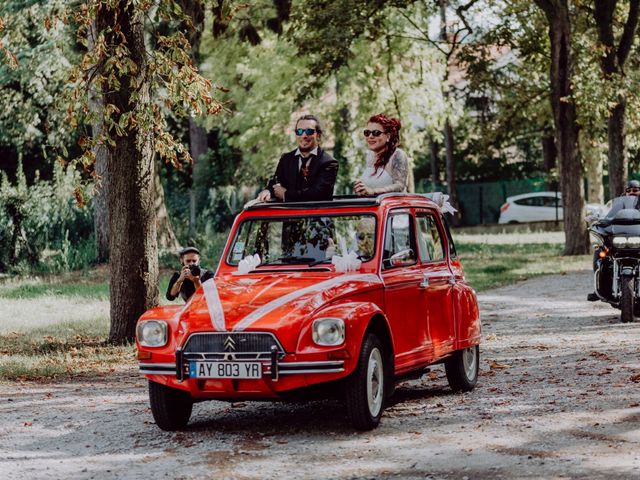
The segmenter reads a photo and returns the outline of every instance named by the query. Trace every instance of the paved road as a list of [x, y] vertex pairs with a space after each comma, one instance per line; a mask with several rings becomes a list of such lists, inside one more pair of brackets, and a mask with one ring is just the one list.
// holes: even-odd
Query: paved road
[[144, 478], [223, 479], [345, 479], [368, 478], [448, 479], [541, 478], [639, 478], [640, 466], [640, 382], [640, 323], [619, 324], [616, 311], [609, 306], [583, 301], [591, 286], [588, 272], [542, 277], [480, 295], [484, 332], [480, 381], [473, 393], [452, 395], [440, 366], [419, 380], [401, 384], [377, 431], [356, 434], [345, 424], [342, 406], [328, 401], [302, 404], [236, 403], [210, 402], [196, 405], [190, 426], [185, 432], [165, 433], [156, 427], [149, 412], [145, 381], [138, 377], [133, 367], [113, 377], [92, 382], [80, 381], [50, 384], [0, 384], [0, 468], [3, 478], [26, 479]]

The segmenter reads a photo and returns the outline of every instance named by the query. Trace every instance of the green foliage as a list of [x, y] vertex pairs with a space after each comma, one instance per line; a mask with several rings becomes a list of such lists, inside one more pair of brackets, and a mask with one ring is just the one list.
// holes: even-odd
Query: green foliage
[[[292, 2], [291, 22], [284, 25], [283, 34], [277, 35], [268, 30], [260, 32], [262, 42], [253, 46], [231, 35], [211, 36], [209, 28], [205, 29], [201, 50], [203, 71], [231, 90], [223, 99], [230, 110], [228, 114], [208, 121], [206, 126], [220, 125], [233, 146], [242, 152], [243, 160], [237, 176], [251, 185], [261, 186], [271, 174], [282, 152], [295, 148], [293, 127], [296, 117], [305, 112], [315, 113], [323, 120], [325, 128], [323, 146], [334, 152], [340, 162], [339, 191], [349, 191], [354, 177], [364, 165], [366, 146], [360, 133], [369, 116], [383, 111], [403, 120], [402, 143], [412, 156], [424, 148], [425, 134], [439, 132], [446, 114], [452, 115], [451, 106], [443, 98], [444, 59], [427, 41], [413, 42], [407, 38], [416, 30], [406, 17], [418, 17], [426, 29], [430, 23], [430, 11], [414, 5], [406, 13], [402, 7], [413, 2], [322, 2], [310, 9], [307, 2]], [[271, 14], [257, 1], [227, 24], [230, 30], [250, 20], [254, 25], [261, 25]], [[368, 11], [376, 11], [374, 16], [366, 16]], [[343, 25], [355, 23], [345, 30]]]
[[28, 185], [22, 169], [18, 170], [17, 182], [12, 184], [3, 172], [0, 178], [0, 210], [3, 214], [0, 219], [0, 271], [23, 271], [32, 268], [55, 272], [84, 267], [90, 264], [95, 257], [95, 249], [91, 237], [93, 233], [92, 217], [89, 209], [78, 206], [77, 201], [89, 197], [88, 188], [79, 187], [79, 174], [71, 167], [65, 168], [56, 163], [52, 181], [46, 181], [36, 177], [33, 184]]
[[[104, 127], [100, 136], [82, 138], [83, 155], [77, 160], [85, 166], [92, 166], [95, 160], [94, 146], [101, 145], [114, 147], [120, 138], [135, 134], [139, 147], [152, 138], [155, 152], [166, 161], [176, 165], [190, 162], [189, 150], [172, 135], [167, 126], [165, 110], [182, 117], [219, 114], [223, 106], [213, 98], [217, 86], [200, 74], [190, 57], [191, 47], [185, 33], [172, 25], [190, 25], [191, 21], [176, 1], [132, 2], [123, 4], [100, 0], [85, 0], [74, 12], [74, 17], [79, 26], [77, 33], [78, 42], [87, 47], [87, 51], [69, 74], [69, 90], [66, 100], [69, 123], [75, 128], [83, 122], [100, 122]], [[167, 32], [156, 30], [149, 33], [153, 38], [153, 49], [146, 48], [145, 55], [135, 59], [119, 30], [124, 23], [117, 15], [145, 19], [152, 24], [168, 24]], [[113, 104], [104, 104], [101, 109], [90, 108], [90, 96], [116, 91], [126, 92], [129, 104], [120, 108]]]
[[[0, 62], [0, 147], [7, 147], [15, 160], [15, 155], [24, 153], [25, 168], [31, 178], [36, 169], [49, 172], [51, 168], [51, 158], [55, 158], [55, 153], [64, 151], [73, 142], [75, 133], [65, 124], [65, 113], [59, 104], [69, 70], [77, 55], [75, 44], [70, 38], [70, 26], [51, 20], [61, 14], [68, 4], [67, 0], [52, 0], [45, 2], [8, 0], [0, 8], [0, 17], [4, 18], [5, 30], [1, 32], [0, 42], [15, 55], [15, 64]], [[0, 161], [3, 167], [9, 169], [7, 157]]]

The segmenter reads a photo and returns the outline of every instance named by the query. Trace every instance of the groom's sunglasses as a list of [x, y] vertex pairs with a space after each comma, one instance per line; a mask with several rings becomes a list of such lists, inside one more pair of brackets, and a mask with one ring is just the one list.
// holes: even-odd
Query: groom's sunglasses
[[365, 137], [369, 137], [371, 135], [374, 137], [378, 137], [385, 132], [378, 130], [371, 130], [365, 129], [363, 132], [363, 133]]
[[305, 129], [301, 128], [297, 128], [296, 130], [295, 128], [295, 133], [297, 136], [301, 136], [304, 134], [309, 135], [307, 136], [313, 135], [316, 131], [316, 129], [310, 128]]

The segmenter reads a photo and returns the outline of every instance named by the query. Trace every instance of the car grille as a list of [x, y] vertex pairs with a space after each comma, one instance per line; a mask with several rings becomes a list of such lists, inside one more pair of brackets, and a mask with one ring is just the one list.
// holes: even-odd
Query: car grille
[[244, 333], [198, 333], [190, 336], [183, 349], [184, 359], [189, 360], [222, 360], [226, 359], [237, 360], [267, 360], [271, 358], [272, 347], [276, 347], [280, 358], [285, 355], [283, 349], [273, 334], [267, 333]]

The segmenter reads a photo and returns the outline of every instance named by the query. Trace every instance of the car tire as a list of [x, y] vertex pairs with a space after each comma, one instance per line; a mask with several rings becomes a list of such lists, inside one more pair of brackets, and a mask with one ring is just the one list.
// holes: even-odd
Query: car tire
[[193, 400], [189, 393], [154, 382], [149, 381], [149, 396], [151, 409], [154, 420], [159, 428], [166, 431], [173, 431], [183, 429], [188, 423], [192, 412]]
[[384, 375], [387, 367], [384, 360], [386, 356], [381, 343], [376, 335], [369, 333], [364, 338], [360, 352], [358, 363], [352, 377], [348, 380], [346, 388], [346, 403], [347, 415], [353, 427], [359, 430], [370, 430], [378, 426], [385, 404], [385, 381], [388, 376]]
[[621, 323], [627, 323], [632, 322], [634, 317], [633, 309], [634, 301], [634, 277], [627, 275], [621, 276], [621, 297], [620, 301], [621, 315]]
[[479, 367], [479, 346], [475, 345], [466, 349], [455, 351], [452, 356], [445, 360], [445, 368], [447, 379], [451, 389], [455, 392], [464, 392], [471, 391], [477, 383]]

